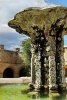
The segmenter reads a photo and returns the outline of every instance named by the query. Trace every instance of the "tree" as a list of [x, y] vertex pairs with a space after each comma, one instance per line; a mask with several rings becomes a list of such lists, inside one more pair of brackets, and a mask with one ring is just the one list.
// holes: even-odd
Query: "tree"
[[[31, 49], [30, 51], [31, 47], [31, 41], [29, 37], [28, 39], [25, 39], [24, 42], [23, 40], [21, 45], [22, 49], [22, 56], [21, 54], [22, 60], [23, 66], [24, 66], [27, 73], [29, 74], [30, 74], [30, 70], [31, 68], [30, 69], [31, 61]], [[29, 72], [29, 73], [28, 73], [28, 72]]]
[[30, 38], [27, 38], [29, 39], [24, 39], [26, 40], [22, 41], [22, 59], [24, 64], [28, 66], [30, 66], [31, 60], [31, 53], [30, 48], [31, 50], [31, 46], [30, 41], [31, 43]]

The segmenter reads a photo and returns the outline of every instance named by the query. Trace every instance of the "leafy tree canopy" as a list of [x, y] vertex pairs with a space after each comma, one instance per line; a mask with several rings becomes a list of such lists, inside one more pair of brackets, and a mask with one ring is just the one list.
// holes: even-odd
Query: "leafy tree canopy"
[[25, 39], [24, 42], [23, 40], [21, 45], [22, 49], [22, 56], [23, 64], [26, 66], [30, 66], [31, 60], [31, 50], [30, 52], [31, 46], [31, 42], [30, 44], [31, 41], [29, 37], [28, 39]]

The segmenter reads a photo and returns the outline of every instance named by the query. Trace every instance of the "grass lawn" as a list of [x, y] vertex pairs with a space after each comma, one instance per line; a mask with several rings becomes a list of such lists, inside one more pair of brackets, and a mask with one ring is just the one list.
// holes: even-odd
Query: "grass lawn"
[[[67, 100], [67, 99], [66, 95], [65, 97], [58, 97], [50, 98], [45, 95], [46, 96], [42, 96], [40, 97], [39, 95], [35, 96], [35, 99], [34, 98], [33, 99], [31, 94], [29, 97], [29, 93], [31, 93], [31, 92], [27, 93], [28, 92], [21, 92], [24, 90], [28, 90], [29, 86], [28, 88], [28, 85], [24, 84], [20, 85], [0, 85], [0, 100], [63, 100]], [[32, 92], [32, 93], [36, 93], [34, 92]]]
[[[22, 91], [24, 89], [28, 88], [28, 85], [3, 85], [1, 86], [0, 87], [0, 100], [28, 100], [27, 94], [22, 94], [21, 90]], [[29, 100], [30, 100], [30, 99], [29, 98]]]

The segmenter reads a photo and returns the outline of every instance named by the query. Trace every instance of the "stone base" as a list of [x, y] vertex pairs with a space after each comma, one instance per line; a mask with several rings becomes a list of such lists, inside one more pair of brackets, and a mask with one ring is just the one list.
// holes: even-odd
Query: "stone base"
[[29, 86], [31, 90], [34, 90], [34, 84], [30, 83], [29, 82]]
[[59, 97], [61, 95], [57, 92], [53, 92], [55, 93], [50, 92], [49, 95], [49, 97]]
[[45, 89], [45, 87], [43, 86], [36, 87], [35, 85], [35, 91], [44, 91]]
[[45, 99], [49, 98], [49, 94], [41, 91], [34, 91], [36, 90], [33, 91], [28, 93], [28, 96], [34, 99], [41, 99], [39, 98], [43, 96]]
[[64, 92], [65, 90], [66, 92], [66, 86], [60, 85], [56, 86], [54, 86], [49, 89], [50, 93], [56, 93], [63, 94]]
[[29, 92], [28, 95], [30, 97], [34, 99], [39, 98], [41, 96], [37, 93], [39, 92], [31, 91], [33, 92]]
[[49, 86], [49, 90], [56, 91], [57, 89], [57, 85], [52, 85], [54, 86]]
[[62, 85], [59, 85], [57, 89], [59, 93], [63, 93], [62, 94], [66, 91], [66, 86]]

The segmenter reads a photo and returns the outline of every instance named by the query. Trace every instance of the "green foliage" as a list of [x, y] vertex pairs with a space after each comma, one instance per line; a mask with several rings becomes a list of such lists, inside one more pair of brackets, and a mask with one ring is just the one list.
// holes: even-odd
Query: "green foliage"
[[31, 69], [30, 64], [31, 66], [31, 50], [30, 52], [31, 46], [31, 41], [29, 37], [28, 39], [25, 39], [24, 42], [23, 40], [21, 45], [22, 49], [22, 55], [21, 56], [22, 60], [22, 64], [24, 67], [24, 73], [27, 73], [24, 75], [29, 76], [30, 76], [31, 72], [30, 74]]
[[21, 44], [22, 48], [22, 59], [25, 66], [30, 66], [31, 60], [31, 50], [30, 52], [31, 46], [31, 45], [30, 41], [31, 43], [30, 38], [27, 38], [29, 39], [24, 39], [26, 40], [22, 41], [22, 46]]

